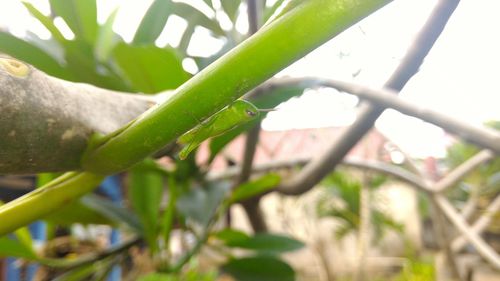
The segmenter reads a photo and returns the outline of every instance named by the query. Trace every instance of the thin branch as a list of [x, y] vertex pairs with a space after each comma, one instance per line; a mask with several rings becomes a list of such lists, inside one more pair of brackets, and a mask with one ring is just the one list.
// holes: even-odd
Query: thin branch
[[[482, 216], [475, 222], [471, 228], [472, 231], [479, 234], [488, 226], [495, 215], [500, 209], [500, 196], [497, 196], [484, 212]], [[452, 243], [452, 249], [455, 251], [459, 251], [467, 244], [467, 240], [463, 235], [454, 239]]]
[[[337, 141], [333, 142], [331, 146], [324, 155], [317, 158], [311, 162], [296, 176], [291, 180], [282, 184], [278, 188], [282, 193], [290, 195], [297, 195], [302, 194], [310, 189], [322, 180], [322, 178], [333, 170], [356, 144], [373, 126], [376, 120], [385, 108], [379, 106], [367, 105], [362, 107], [355, 123], [347, 130], [343, 132]], [[437, 4], [429, 18], [419, 33], [416, 39], [396, 70], [386, 83], [384, 88], [389, 88], [399, 92], [409, 80], [416, 72], [420, 66], [424, 58], [432, 47], [444, 28], [448, 20], [457, 6], [459, 1], [455, 0], [442, 0]]]
[[500, 256], [473, 230], [454, 208], [446, 199], [445, 197], [440, 194], [435, 194], [434, 197], [438, 206], [453, 224], [462, 235], [473, 245], [480, 255], [498, 270], [500, 270]]
[[436, 238], [439, 246], [444, 253], [446, 261], [450, 265], [451, 272], [450, 272], [454, 279], [464, 280], [463, 279], [458, 268], [458, 266], [450, 244], [450, 237], [448, 225], [445, 219], [444, 215], [442, 211], [439, 207], [435, 197], [431, 195], [430, 200], [432, 208], [431, 207], [432, 212], [431, 219], [433, 223], [433, 227]]
[[[237, 185], [241, 184], [247, 181], [250, 177], [252, 170], [253, 163], [254, 157], [256, 150], [259, 137], [260, 129], [260, 121], [256, 126], [249, 131], [247, 135], [242, 166], [241, 172], [239, 176], [237, 181]], [[254, 232], [267, 232], [267, 226], [263, 215], [260, 206], [260, 197], [256, 197], [241, 203], [249, 220]]]
[[101, 252], [94, 254], [85, 255], [76, 259], [72, 260], [48, 259], [43, 259], [37, 262], [51, 267], [62, 268], [67, 270], [75, 268], [95, 262], [103, 259], [108, 257], [116, 255], [126, 250], [142, 241], [139, 237], [135, 237], [117, 245], [109, 248]]
[[258, 4], [258, 0], [247, 0], [248, 13], [249, 31], [250, 34], [253, 34], [257, 32], [259, 28], [259, 25], [261, 14], [260, 12], [261, 10]]
[[359, 97], [379, 106], [394, 109], [404, 114], [415, 117], [438, 126], [449, 132], [481, 147], [490, 149], [500, 155], [500, 134], [496, 131], [490, 128], [473, 126], [434, 110], [429, 109], [409, 102], [395, 96], [396, 92], [388, 89], [375, 89], [352, 83], [331, 79], [305, 78], [283, 78], [272, 80], [268, 83], [263, 85], [261, 89], [272, 89], [280, 87], [288, 87], [296, 85], [304, 85], [310, 87], [330, 87]]
[[493, 158], [493, 156], [491, 152], [487, 150], [483, 150], [475, 155], [471, 158], [456, 168], [447, 175], [433, 186], [433, 191], [435, 192], [442, 193], [459, 183], [466, 175], [472, 171], [485, 162]]
[[[417, 190], [426, 193], [431, 192], [431, 190], [427, 183], [414, 174], [406, 170], [396, 166], [377, 161], [353, 158], [345, 158], [341, 164], [350, 167], [361, 169], [374, 171], [380, 173], [388, 174], [398, 180], [408, 184], [413, 187], [417, 188]], [[297, 158], [295, 159], [271, 161], [263, 164], [257, 165], [252, 168], [252, 173], [262, 173], [282, 169], [286, 169], [305, 165], [311, 160], [307, 158]], [[217, 173], [212, 173], [208, 174], [207, 179], [210, 181], [216, 181], [237, 176], [241, 168], [236, 166], [227, 169], [223, 172]]]

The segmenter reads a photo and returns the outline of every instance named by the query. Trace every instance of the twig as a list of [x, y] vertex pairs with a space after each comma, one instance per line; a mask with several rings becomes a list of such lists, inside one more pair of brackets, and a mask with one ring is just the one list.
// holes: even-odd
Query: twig
[[[484, 214], [475, 222], [471, 228], [472, 231], [479, 234], [487, 227], [493, 218], [496, 212], [500, 211], [500, 196], [497, 196], [484, 212]], [[467, 240], [463, 235], [454, 239], [451, 245], [454, 251], [459, 251], [467, 244]]]
[[111, 247], [104, 251], [96, 254], [87, 255], [77, 259], [69, 261], [65, 260], [53, 259], [42, 259], [38, 262], [44, 265], [52, 267], [63, 268], [67, 270], [75, 268], [95, 262], [103, 259], [120, 253], [126, 250], [142, 241], [140, 237], [135, 237], [121, 244]]
[[447, 175], [433, 186], [433, 191], [435, 192], [442, 193], [459, 183], [466, 175], [475, 169], [480, 165], [489, 160], [493, 158], [493, 156], [491, 152], [487, 150], [483, 150], [475, 155], [471, 158], [456, 168]]
[[[333, 142], [330, 148], [324, 155], [317, 158], [311, 162], [296, 176], [288, 182], [283, 183], [278, 189], [282, 193], [290, 195], [299, 195], [309, 190], [322, 180], [322, 178], [335, 168], [356, 143], [372, 128], [374, 123], [383, 111], [383, 107], [367, 105], [362, 107], [355, 123], [347, 130], [343, 132], [337, 141]], [[386, 83], [384, 88], [389, 88], [399, 92], [409, 80], [417, 71], [425, 57], [441, 33], [450, 17], [458, 4], [459, 0], [444, 0], [439, 2], [418, 35], [415, 41], [396, 70]]]
[[[413, 187], [417, 188], [417, 190], [426, 193], [431, 191], [427, 183], [414, 174], [408, 171], [393, 165], [377, 161], [353, 158], [345, 158], [341, 164], [347, 166], [356, 168], [369, 170], [381, 173], [387, 174]], [[261, 173], [279, 169], [283, 169], [306, 165], [310, 158], [295, 158], [297, 159], [271, 161], [266, 163], [254, 166], [252, 170], [253, 173]], [[207, 176], [208, 181], [216, 181], [237, 176], [239, 173], [241, 167], [232, 167], [221, 173], [212, 173]]]
[[471, 227], [467, 223], [447, 200], [440, 194], [435, 194], [434, 197], [438, 206], [448, 218], [468, 241], [474, 246], [480, 255], [498, 270], [500, 270], [500, 258], [498, 254], [474, 231], [472, 231]]
[[430, 198], [430, 202], [432, 207], [431, 209], [433, 213], [431, 217], [432, 222], [435, 235], [439, 246], [444, 253], [445, 259], [449, 265], [451, 270], [451, 274], [454, 279], [463, 280], [462, 276], [460, 273], [455, 256], [454, 255], [449, 241], [450, 241], [449, 229], [442, 210], [440, 209], [435, 197], [431, 194]]

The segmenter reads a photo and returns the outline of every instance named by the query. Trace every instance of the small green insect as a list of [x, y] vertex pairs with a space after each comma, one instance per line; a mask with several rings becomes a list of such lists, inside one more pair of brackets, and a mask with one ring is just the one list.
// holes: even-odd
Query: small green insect
[[254, 119], [259, 116], [259, 110], [252, 104], [244, 100], [236, 100], [235, 102], [212, 116], [180, 137], [177, 142], [185, 145], [179, 154], [179, 158], [183, 160], [196, 148], [205, 140], [222, 134]]

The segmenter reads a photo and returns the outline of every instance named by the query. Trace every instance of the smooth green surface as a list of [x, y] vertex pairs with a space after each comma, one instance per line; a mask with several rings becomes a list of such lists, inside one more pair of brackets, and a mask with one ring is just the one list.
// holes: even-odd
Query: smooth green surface
[[53, 58], [49, 55], [43, 50], [6, 32], [0, 32], [0, 51], [18, 59], [29, 63], [48, 74], [60, 77], [68, 77], [63, 67]]
[[[82, 160], [83, 169], [97, 173], [110, 174], [123, 170], [160, 149], [197, 124], [195, 119], [204, 120], [270, 77], [372, 12], [390, 1], [387, 0], [353, 1], [327, 0], [318, 0], [305, 3], [269, 24], [254, 35], [208, 67], [177, 89], [174, 97], [157, 107], [151, 109], [128, 128], [86, 154]], [[195, 118], [185, 113], [188, 108]]]
[[105, 23], [101, 26], [99, 28], [98, 34], [95, 46], [95, 55], [97, 60], [104, 62], [109, 59], [111, 52], [116, 44], [121, 40], [120, 36], [113, 31], [113, 27], [117, 13], [118, 13], [118, 9], [115, 9], [110, 15], [107, 19]]
[[104, 178], [104, 176], [88, 173], [79, 173], [71, 172], [65, 174], [51, 182], [22, 197], [16, 199], [0, 207], [0, 236], [13, 231], [35, 220], [45, 216], [71, 203], [78, 198], [94, 189]]
[[304, 247], [304, 243], [286, 236], [273, 234], [260, 233], [246, 239], [238, 239], [230, 241], [226, 243], [227, 246], [234, 247], [266, 253], [280, 253], [284, 252], [295, 251]]
[[96, 0], [49, 0], [52, 8], [56, 14], [64, 19], [64, 20], [76, 36], [83, 38], [88, 42], [94, 44], [97, 34], [98, 27], [97, 22], [97, 13]]
[[55, 25], [52, 18], [49, 17], [45, 15], [41, 12], [34, 6], [30, 3], [26, 2], [23, 1], [22, 3], [30, 13], [33, 16], [41, 23], [44, 25], [44, 26], [58, 42], [62, 42], [67, 41], [59, 30]]
[[253, 281], [257, 280], [262, 281], [295, 281], [295, 273], [289, 265], [276, 257], [268, 256], [254, 256], [252, 257], [245, 257], [237, 259], [233, 259], [221, 267], [224, 272], [229, 274], [239, 281]]
[[241, 1], [239, 0], [221, 0], [221, 4], [224, 11], [228, 16], [233, 23], [235, 23], [238, 15], [238, 9], [240, 5]]
[[278, 185], [282, 178], [277, 174], [270, 173], [263, 176], [258, 179], [244, 183], [235, 188], [229, 200], [232, 203], [234, 203], [245, 200], [260, 194], [273, 188]]
[[175, 50], [171, 48], [159, 48], [153, 45], [141, 46], [134, 46], [123, 43], [119, 43], [113, 50], [114, 57], [117, 63], [124, 74], [132, 84], [133, 88], [144, 93], [156, 93], [164, 90], [176, 88], [187, 80], [189, 76], [182, 67], [181, 59], [177, 55]]
[[171, 14], [173, 9], [173, 5], [171, 0], [155, 0], [148, 9], [146, 13], [142, 19], [134, 37], [133, 42], [135, 44], [154, 44], [154, 43], [163, 30], [168, 19]]
[[6, 237], [0, 237], [0, 257], [17, 257], [31, 259], [37, 258], [34, 252], [18, 241], [11, 239], [10, 238], [5, 236]]

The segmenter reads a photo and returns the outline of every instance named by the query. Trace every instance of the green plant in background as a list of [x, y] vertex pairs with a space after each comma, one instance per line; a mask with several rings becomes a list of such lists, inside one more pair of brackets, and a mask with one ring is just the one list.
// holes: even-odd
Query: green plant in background
[[[335, 235], [337, 239], [342, 239], [349, 234], [358, 232], [360, 227], [360, 194], [362, 186], [361, 180], [354, 174], [346, 171], [336, 171], [324, 179], [322, 183], [323, 191], [317, 206], [317, 213], [320, 218], [334, 218], [342, 224], [335, 230]], [[386, 230], [402, 231], [402, 225], [396, 222], [387, 214], [381, 209], [377, 208], [375, 204], [371, 209], [371, 226], [373, 226], [374, 233], [373, 237], [376, 242], [381, 240]], [[371, 179], [368, 186], [372, 189], [376, 189], [382, 185], [387, 179], [383, 176], [376, 176]]]
[[[117, 11], [112, 12], [102, 25], [97, 22], [97, 5], [95, 0], [50, 0], [51, 14], [46, 16], [30, 3], [22, 2], [26, 8], [51, 34], [51, 40], [42, 40], [34, 35], [25, 40], [0, 31], [0, 51], [31, 64], [50, 75], [75, 82], [83, 82], [109, 89], [150, 94], [178, 88], [175, 97], [109, 136], [101, 139], [98, 147], [91, 146], [82, 161], [83, 168], [94, 172], [71, 172], [46, 183], [40, 175], [41, 188], [0, 211], [2, 234], [41, 217], [47, 218], [53, 226], [59, 225], [70, 226], [74, 223], [105, 224], [119, 228], [127, 234], [127, 240], [101, 254], [90, 253], [74, 259], [47, 258], [35, 251], [28, 230], [23, 226], [14, 233], [14, 239], [0, 237], [0, 256], [16, 256], [64, 271], [58, 280], [104, 279], [114, 265], [123, 262], [129, 248], [145, 242], [155, 272], [142, 278], [147, 281], [165, 277], [174, 280], [213, 280], [213, 274], [192, 273], [183, 269], [204, 245], [208, 245], [212, 237], [223, 244], [219, 247], [227, 259], [220, 266], [221, 271], [243, 280], [295, 280], [293, 269], [279, 257], [280, 253], [299, 249], [303, 244], [288, 237], [270, 234], [250, 236], [230, 230], [218, 231], [214, 225], [231, 205], [271, 189], [279, 183], [281, 177], [271, 173], [232, 188], [227, 181], [207, 182], [201, 167], [189, 156], [184, 162], [177, 159], [175, 149], [164, 152], [174, 161], [174, 169], [167, 171], [147, 156], [170, 143], [187, 131], [203, 122], [246, 92], [357, 21], [388, 2], [371, 0], [361, 4], [354, 1], [346, 6], [339, 6], [332, 0], [304, 2], [293, 10], [293, 16], [282, 15], [267, 24], [264, 31], [247, 40], [248, 35], [239, 33], [234, 27], [244, 1], [221, 0], [221, 7], [214, 6], [212, 1], [202, 1], [216, 14], [224, 13], [233, 22], [230, 30], [223, 29], [216, 17], [210, 17], [189, 4], [167, 0], [155, 0], [144, 16], [130, 44], [112, 30]], [[88, 195], [76, 200], [97, 186], [105, 175], [126, 170], [126, 204], [116, 205], [96, 195]], [[205, 57], [191, 56], [187, 50], [196, 27], [206, 28], [214, 38], [225, 40], [225, 44], [218, 53]], [[189, 23], [178, 48], [156, 46], [155, 42], [172, 14], [181, 17]], [[307, 85], [279, 89], [250, 99], [256, 107], [271, 108], [303, 92]], [[250, 121], [211, 140], [209, 163], [237, 136], [245, 132], [265, 117], [265, 113]], [[195, 242], [178, 257], [172, 257], [170, 247], [174, 228], [195, 237]], [[276, 1], [271, 5], [262, 0], [260, 25], [268, 21], [284, 1]], [[199, 69], [209, 69], [193, 77], [182, 68], [184, 58], [194, 59]], [[56, 17], [62, 18], [75, 36], [67, 39], [54, 23]], [[232, 249], [245, 249], [247, 254], [240, 256], [232, 254]], [[218, 59], [231, 49], [230, 54]], [[329, 4], [331, 9], [322, 9]]]
[[[462, 194], [453, 194], [460, 199], [464, 200], [468, 193], [469, 193], [474, 189], [480, 195], [486, 196], [496, 194], [500, 191], [500, 159], [496, 158], [491, 161], [482, 165], [469, 174], [465, 180], [461, 184], [461, 188], [452, 189], [455, 190], [462, 191]], [[444, 164], [451, 169], [455, 168], [479, 152], [479, 150], [476, 146], [463, 142], [457, 142], [448, 148], [446, 157], [444, 160]], [[500, 130], [500, 121], [492, 121], [485, 124], [486, 126], [496, 130]]]

